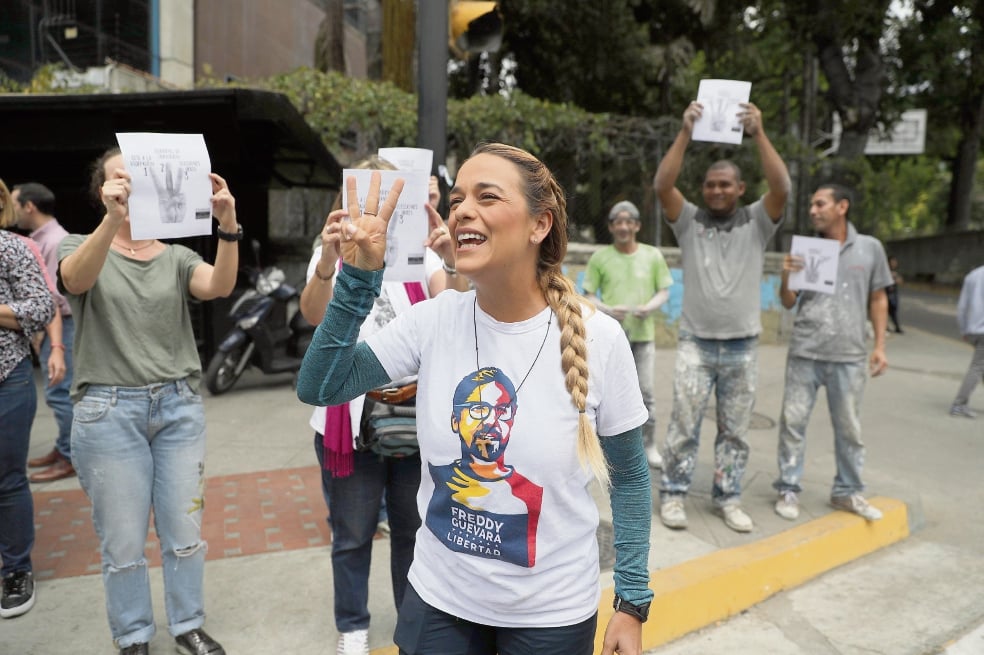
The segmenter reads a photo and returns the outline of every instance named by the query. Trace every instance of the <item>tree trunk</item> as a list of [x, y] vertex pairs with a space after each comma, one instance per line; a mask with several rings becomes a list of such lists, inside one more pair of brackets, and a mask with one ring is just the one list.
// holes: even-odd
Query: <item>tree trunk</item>
[[946, 226], [946, 231], [960, 231], [969, 229], [973, 197], [974, 184], [981, 139], [984, 132], [984, 94], [979, 94], [974, 103], [968, 103], [963, 112], [961, 129], [962, 135], [957, 154], [952, 166], [952, 179], [949, 193]]
[[346, 73], [344, 49], [344, 0], [325, 0], [325, 16], [321, 22], [315, 44], [314, 63], [317, 69], [324, 72], [331, 71]]
[[415, 91], [414, 70], [416, 35], [416, 13], [414, 0], [383, 0], [383, 24], [382, 35], [383, 79], [391, 82], [401, 89], [411, 93]]
[[[829, 85], [827, 96], [841, 118], [842, 132], [836, 158], [841, 161], [852, 160], [863, 155], [869, 132], [875, 126], [885, 82], [885, 68], [880, 52], [880, 40], [882, 36], [882, 24], [889, 2], [885, 0], [870, 3], [863, 12], [853, 16], [863, 24], [848, 26], [855, 38], [845, 38], [843, 7], [838, 3], [817, 2], [818, 10], [813, 35], [821, 68]], [[850, 55], [846, 52], [848, 44], [854, 46]]]

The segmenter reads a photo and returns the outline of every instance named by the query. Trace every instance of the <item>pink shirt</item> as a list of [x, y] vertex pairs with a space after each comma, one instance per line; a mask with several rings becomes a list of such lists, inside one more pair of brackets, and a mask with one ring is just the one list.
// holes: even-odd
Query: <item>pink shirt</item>
[[[53, 280], [57, 279], [58, 262], [58, 248], [62, 240], [68, 233], [56, 219], [52, 219], [30, 233], [30, 237], [39, 247], [43, 256], [45, 268], [49, 278]], [[55, 290], [54, 299], [63, 318], [72, 316], [71, 309], [66, 299]]]

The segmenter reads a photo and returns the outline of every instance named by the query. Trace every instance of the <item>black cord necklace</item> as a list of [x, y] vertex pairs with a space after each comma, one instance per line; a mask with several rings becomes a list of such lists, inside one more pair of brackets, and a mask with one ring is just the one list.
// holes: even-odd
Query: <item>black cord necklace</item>
[[[531, 373], [541, 354], [548, 336], [553, 316], [553, 311], [551, 310], [548, 320], [544, 336], [537, 353], [529, 369], [516, 389], [510, 401], [515, 400], [518, 395], [519, 391]], [[477, 333], [477, 296], [473, 301], [473, 327], [475, 343], [476, 363], [476, 371], [480, 370], [479, 359], [479, 349]]]

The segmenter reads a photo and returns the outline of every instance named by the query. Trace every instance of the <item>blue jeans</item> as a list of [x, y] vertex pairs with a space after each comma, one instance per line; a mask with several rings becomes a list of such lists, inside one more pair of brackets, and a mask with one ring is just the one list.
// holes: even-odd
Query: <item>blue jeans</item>
[[831, 494], [835, 497], [860, 493], [864, 488], [861, 478], [865, 452], [861, 437], [860, 407], [867, 376], [867, 365], [865, 361], [847, 363], [816, 361], [790, 355], [786, 360], [785, 389], [780, 420], [778, 454], [779, 479], [772, 485], [780, 492], [789, 491], [800, 492], [806, 446], [806, 431], [819, 387], [825, 387], [834, 435], [836, 473]]
[[18, 572], [32, 570], [31, 555], [35, 534], [32, 497], [26, 471], [31, 428], [36, 412], [37, 396], [31, 359], [26, 356], [0, 383], [0, 559], [2, 563], [0, 578]]
[[[46, 404], [51, 408], [58, 430], [55, 448], [65, 459], [71, 459], [71, 433], [73, 417], [73, 408], [70, 396], [70, 390], [72, 382], [73, 364], [72, 352], [75, 328], [74, 321], [71, 316], [62, 316], [64, 355], [66, 367], [66, 372], [62, 381], [55, 385], [51, 386], [46, 385], [44, 391]], [[46, 373], [51, 350], [51, 342], [46, 333], [41, 346], [40, 360], [41, 370]]]
[[749, 449], [746, 437], [754, 404], [757, 379], [757, 337], [724, 340], [704, 339], [680, 331], [673, 383], [673, 408], [663, 453], [664, 463], [661, 485], [661, 498], [686, 494], [689, 490], [697, 461], [701, 423], [712, 389], [716, 392], [717, 434], [714, 447], [715, 471], [711, 497], [717, 506], [739, 503], [741, 483], [747, 464]]
[[566, 655], [591, 655], [594, 650], [594, 642], [597, 625], [597, 613], [584, 621], [570, 626], [523, 628], [496, 627], [469, 622], [437, 609], [424, 602], [410, 586], [399, 613], [394, 639], [401, 655], [533, 655], [562, 653]]
[[643, 342], [630, 342], [631, 348], [636, 367], [642, 398], [649, 417], [643, 427], [644, 445], [648, 447], [655, 442], [656, 422], [655, 399], [655, 368], [656, 350], [654, 341], [647, 341]]
[[315, 448], [321, 468], [323, 488], [329, 499], [329, 522], [332, 532], [332, 559], [335, 625], [338, 632], [349, 632], [368, 628], [370, 621], [368, 606], [369, 578], [373, 540], [377, 526], [381, 501], [385, 495], [390, 531], [390, 568], [395, 608], [400, 608], [407, 585], [407, 576], [413, 557], [416, 532], [421, 524], [416, 502], [416, 495], [420, 481], [421, 462], [419, 454], [403, 458], [382, 457], [370, 452], [355, 452], [353, 473], [346, 477], [334, 477], [323, 465], [322, 435], [315, 434]]
[[161, 548], [166, 610], [170, 635], [175, 636], [204, 625], [203, 580], [206, 545], [200, 537], [204, 497], [205, 422], [201, 397], [183, 380], [179, 381], [133, 388], [91, 385], [73, 409], [72, 457], [82, 487], [92, 503], [93, 525], [101, 541], [102, 571], [110, 629], [119, 647], [150, 641], [155, 631], [145, 549], [151, 508]]

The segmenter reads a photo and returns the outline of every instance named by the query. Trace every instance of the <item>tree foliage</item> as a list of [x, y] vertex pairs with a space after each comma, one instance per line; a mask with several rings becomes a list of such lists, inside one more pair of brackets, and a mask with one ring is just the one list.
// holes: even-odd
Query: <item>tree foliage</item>
[[915, 19], [900, 32], [900, 49], [904, 63], [903, 92], [917, 104], [928, 109], [930, 133], [934, 136], [928, 140], [929, 150], [946, 162], [953, 175], [946, 204], [946, 228], [954, 230], [967, 229], [975, 223], [972, 219], [976, 173], [980, 163], [980, 146], [984, 130], [984, 1], [966, 2], [916, 0], [913, 5]]

